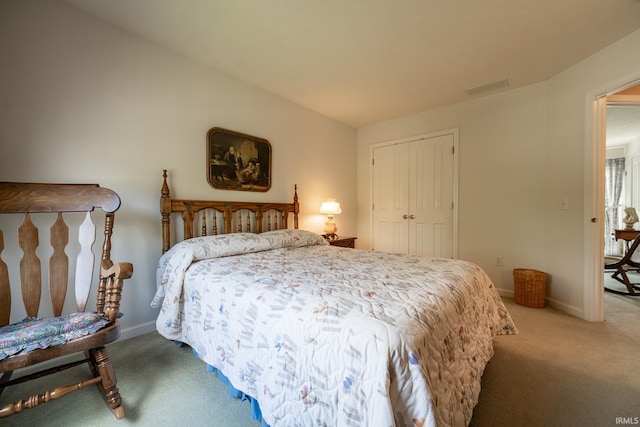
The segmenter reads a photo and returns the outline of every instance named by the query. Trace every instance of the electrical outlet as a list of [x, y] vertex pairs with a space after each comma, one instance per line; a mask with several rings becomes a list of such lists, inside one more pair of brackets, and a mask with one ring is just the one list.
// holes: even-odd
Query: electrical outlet
[[568, 197], [564, 196], [566, 197], [561, 198], [560, 203], [560, 209], [563, 210], [568, 210], [569, 208], [568, 201]]
[[496, 258], [495, 262], [496, 266], [503, 266], [503, 257], [501, 255], [497, 255]]

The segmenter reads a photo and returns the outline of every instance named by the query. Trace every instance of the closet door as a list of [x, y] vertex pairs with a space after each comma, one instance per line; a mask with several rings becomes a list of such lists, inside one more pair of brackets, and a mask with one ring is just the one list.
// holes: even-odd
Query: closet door
[[454, 135], [449, 133], [377, 147], [373, 148], [372, 209], [373, 226], [372, 231], [373, 249], [388, 252], [450, 258], [454, 257], [454, 193], [455, 184], [454, 169]]
[[373, 200], [373, 250], [396, 253], [408, 253], [409, 247], [408, 220], [407, 220], [409, 200], [409, 170], [408, 163], [410, 146], [406, 144], [395, 144], [374, 149]]
[[454, 142], [452, 133], [410, 143], [409, 168], [410, 172], [409, 185], [409, 254], [423, 256], [429, 256], [453, 258], [453, 251], [454, 165]]

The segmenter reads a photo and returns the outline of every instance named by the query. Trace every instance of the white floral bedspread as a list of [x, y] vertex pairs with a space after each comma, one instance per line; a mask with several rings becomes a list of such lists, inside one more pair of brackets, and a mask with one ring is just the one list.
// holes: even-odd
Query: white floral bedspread
[[320, 236], [300, 230], [284, 230], [259, 234], [241, 233], [192, 239], [178, 244], [163, 256], [158, 267], [158, 291], [151, 306], [161, 307], [156, 327], [164, 337], [191, 345], [201, 358], [225, 374], [236, 388], [258, 399], [265, 422], [272, 426], [468, 426], [479, 394], [481, 374], [493, 353], [492, 340], [495, 335], [516, 333], [515, 327], [493, 284], [481, 268], [469, 262], [447, 259], [429, 259], [328, 246]]

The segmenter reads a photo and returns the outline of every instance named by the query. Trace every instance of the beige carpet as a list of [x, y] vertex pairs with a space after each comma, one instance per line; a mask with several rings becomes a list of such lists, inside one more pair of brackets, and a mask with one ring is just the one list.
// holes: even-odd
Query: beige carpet
[[640, 414], [640, 297], [620, 296], [605, 292], [605, 323], [586, 322], [550, 308], [538, 309], [522, 307], [509, 300], [505, 302], [520, 331], [520, 335], [497, 337], [494, 344], [495, 354], [483, 374], [481, 395], [472, 420], [472, 427], [519, 426], [554, 426], [599, 427], [620, 425], [630, 421], [638, 425]]
[[[496, 337], [495, 355], [487, 367], [482, 382], [483, 389], [472, 422], [472, 427], [563, 426], [569, 427], [616, 426], [640, 416], [640, 297], [634, 298], [605, 294], [606, 318], [605, 323], [588, 323], [550, 308], [538, 309], [522, 307], [509, 300], [504, 300], [520, 331], [520, 335]], [[251, 421], [249, 403], [227, 397], [225, 388], [213, 373], [206, 372], [203, 364], [194, 357], [188, 348], [174, 345], [155, 333], [120, 342], [109, 347], [116, 371], [127, 414], [126, 420], [116, 421], [93, 386], [72, 395], [0, 421], [0, 426], [119, 426], [259, 427], [259, 422]], [[0, 400], [4, 402], [26, 397], [33, 389], [28, 385], [7, 389]]]

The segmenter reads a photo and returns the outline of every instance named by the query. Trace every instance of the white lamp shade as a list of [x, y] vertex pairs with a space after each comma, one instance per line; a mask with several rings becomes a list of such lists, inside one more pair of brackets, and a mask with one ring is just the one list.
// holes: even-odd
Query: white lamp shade
[[340, 204], [334, 199], [327, 199], [327, 201], [323, 202], [320, 208], [320, 213], [327, 215], [336, 215], [341, 213], [341, 211]]

